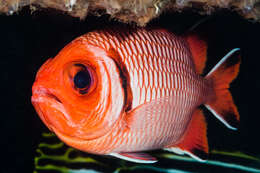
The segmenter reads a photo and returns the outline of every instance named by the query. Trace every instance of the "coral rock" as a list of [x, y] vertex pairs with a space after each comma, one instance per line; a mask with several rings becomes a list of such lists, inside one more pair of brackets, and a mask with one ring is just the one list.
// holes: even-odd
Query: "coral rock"
[[83, 19], [87, 16], [88, 13], [96, 14], [100, 14], [100, 9], [102, 12], [102, 14], [107, 13], [113, 18], [120, 20], [126, 23], [133, 22], [137, 23], [138, 25], [143, 26], [148, 23], [152, 19], [157, 17], [164, 11], [181, 11], [185, 9], [192, 9], [192, 10], [202, 14], [212, 14], [215, 10], [220, 9], [228, 9], [233, 11], [237, 11], [240, 15], [247, 19], [252, 19], [260, 22], [260, 0], [0, 0], [0, 13], [11, 15], [15, 12], [19, 11], [22, 7], [27, 6], [31, 6], [31, 9], [48, 8], [56, 9], [68, 13], [69, 15]]

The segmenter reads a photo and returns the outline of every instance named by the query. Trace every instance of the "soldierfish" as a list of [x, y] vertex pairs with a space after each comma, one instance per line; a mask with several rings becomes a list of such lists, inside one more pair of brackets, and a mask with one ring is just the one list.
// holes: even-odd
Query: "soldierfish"
[[204, 161], [209, 151], [208, 147], [206, 122], [203, 113], [198, 106], [203, 105], [218, 119], [226, 126], [233, 130], [237, 128], [239, 121], [239, 114], [228, 89], [230, 84], [238, 75], [240, 63], [239, 48], [231, 50], [205, 77], [201, 75], [205, 66], [207, 51], [207, 45], [204, 41], [194, 34], [179, 36], [162, 29], [137, 29], [109, 29], [90, 32], [77, 38], [60, 51], [55, 58], [47, 60], [39, 70], [32, 88], [32, 102], [41, 119], [50, 130], [56, 133], [58, 137], [68, 145], [77, 149], [90, 153], [113, 156], [130, 161], [142, 163], [152, 163], [158, 161], [154, 157], [141, 152], [146, 150], [163, 149], [180, 154], [186, 154], [200, 161]]

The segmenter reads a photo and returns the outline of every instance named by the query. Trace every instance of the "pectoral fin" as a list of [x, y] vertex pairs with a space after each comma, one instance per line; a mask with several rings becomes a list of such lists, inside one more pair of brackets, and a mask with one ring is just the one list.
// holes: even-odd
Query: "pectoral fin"
[[124, 152], [126, 153], [113, 153], [109, 154], [109, 155], [125, 160], [132, 162], [140, 163], [144, 163], [148, 164], [149, 163], [153, 163], [157, 162], [157, 159], [153, 157], [148, 154], [144, 153], [130, 153]]
[[127, 125], [133, 130], [139, 131], [144, 130], [146, 130], [152, 125], [150, 124], [156, 121], [157, 125], [159, 125], [159, 123], [161, 127], [165, 127], [167, 124], [172, 123], [167, 121], [167, 117], [169, 113], [169, 112], [173, 112], [175, 111], [175, 107], [171, 106], [175, 104], [173, 97], [164, 97], [162, 98], [153, 100], [149, 102], [143, 104], [128, 112], [125, 118]]

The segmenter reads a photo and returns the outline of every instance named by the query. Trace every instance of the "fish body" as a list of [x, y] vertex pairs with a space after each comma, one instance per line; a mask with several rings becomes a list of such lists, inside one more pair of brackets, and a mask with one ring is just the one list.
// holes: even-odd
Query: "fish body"
[[235, 129], [239, 120], [239, 115], [228, 90], [229, 84], [238, 74], [240, 59], [237, 55], [238, 49], [234, 49], [205, 77], [201, 76], [206, 60], [206, 44], [195, 35], [191, 35], [183, 37], [177, 36], [165, 30], [136, 28], [125, 30], [106, 30], [90, 32], [74, 40], [68, 45], [54, 58], [47, 61], [38, 72], [33, 87], [32, 102], [40, 117], [50, 130], [54, 131], [60, 139], [69, 145], [83, 151], [98, 154], [108, 154], [131, 161], [146, 163], [153, 163], [156, 159], [146, 154], [141, 154], [137, 152], [162, 148], [181, 154], [185, 153], [199, 160], [203, 160], [208, 151], [205, 119], [198, 107], [204, 105], [220, 120], [229, 128]]

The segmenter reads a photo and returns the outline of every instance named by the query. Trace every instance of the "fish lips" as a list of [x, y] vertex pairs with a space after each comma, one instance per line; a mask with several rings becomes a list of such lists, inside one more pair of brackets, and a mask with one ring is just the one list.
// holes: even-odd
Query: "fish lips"
[[[53, 118], [51, 117], [58, 116], [63, 117], [64, 115], [56, 108], [54, 107], [58, 107], [55, 105], [59, 104], [55, 98], [53, 96], [53, 98], [48, 95], [38, 94], [33, 94], [31, 98], [31, 101], [34, 107], [40, 118], [48, 128], [52, 131], [53, 131]], [[60, 106], [61, 108], [61, 105]]]
[[66, 132], [66, 130], [72, 131], [72, 130], [75, 125], [70, 119], [70, 117], [66, 111], [61, 100], [46, 89], [44, 87], [36, 86], [38, 87], [33, 87], [33, 93], [31, 99], [31, 101], [36, 111], [41, 119], [48, 128], [52, 131], [54, 131], [54, 127], [64, 133]]

